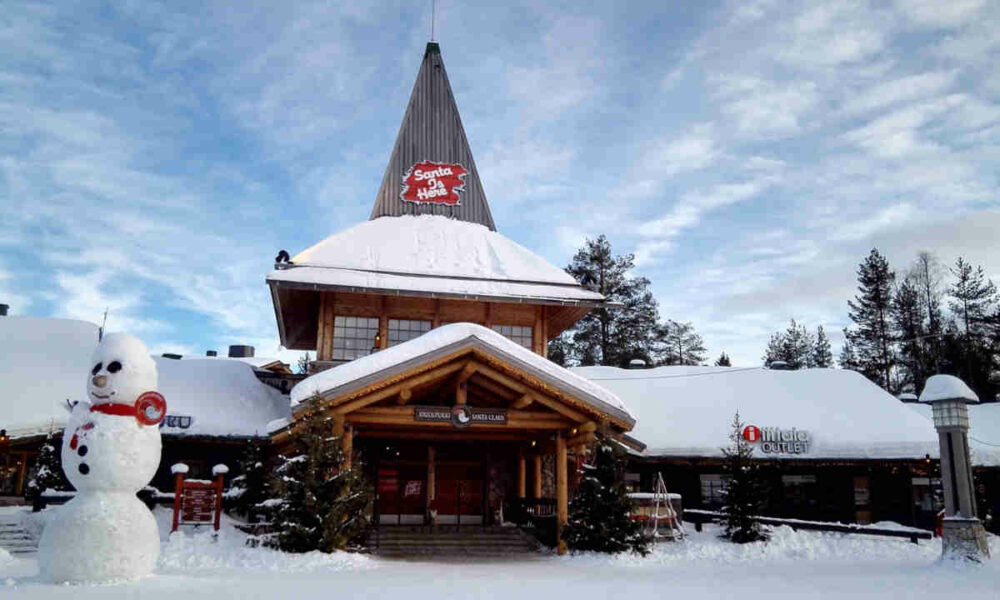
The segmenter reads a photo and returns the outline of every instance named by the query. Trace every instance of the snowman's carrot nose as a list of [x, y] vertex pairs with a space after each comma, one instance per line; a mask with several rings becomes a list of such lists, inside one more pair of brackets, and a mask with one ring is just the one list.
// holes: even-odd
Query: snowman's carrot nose
[[93, 376], [92, 382], [95, 387], [101, 388], [105, 387], [107, 381], [107, 377], [103, 375]]

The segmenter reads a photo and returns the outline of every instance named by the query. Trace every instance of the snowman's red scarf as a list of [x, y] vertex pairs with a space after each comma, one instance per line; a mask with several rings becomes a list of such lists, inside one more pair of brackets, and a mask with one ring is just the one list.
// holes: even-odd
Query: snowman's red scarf
[[91, 406], [90, 411], [111, 415], [137, 417], [137, 411], [135, 405], [131, 405], [107, 402], [109, 403], [105, 403], [95, 404]]

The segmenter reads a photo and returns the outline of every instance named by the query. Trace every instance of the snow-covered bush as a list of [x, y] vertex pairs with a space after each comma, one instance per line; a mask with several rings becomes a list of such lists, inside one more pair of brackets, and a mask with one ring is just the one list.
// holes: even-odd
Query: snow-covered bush
[[63, 474], [60, 453], [53, 435], [50, 433], [41, 447], [37, 460], [29, 476], [25, 491], [25, 500], [32, 505], [34, 512], [42, 510], [45, 506], [42, 496], [46, 490], [61, 491], [68, 489], [68, 483]]

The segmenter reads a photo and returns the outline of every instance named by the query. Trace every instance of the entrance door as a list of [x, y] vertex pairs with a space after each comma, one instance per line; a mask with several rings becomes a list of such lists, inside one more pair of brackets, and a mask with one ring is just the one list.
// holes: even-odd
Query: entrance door
[[377, 486], [380, 524], [422, 524], [424, 520], [424, 510], [426, 491], [426, 469], [418, 466], [389, 464], [379, 468]]
[[436, 501], [438, 508], [438, 521], [443, 524], [476, 525], [483, 525], [483, 474], [481, 465], [452, 464], [439, 463], [436, 468]]

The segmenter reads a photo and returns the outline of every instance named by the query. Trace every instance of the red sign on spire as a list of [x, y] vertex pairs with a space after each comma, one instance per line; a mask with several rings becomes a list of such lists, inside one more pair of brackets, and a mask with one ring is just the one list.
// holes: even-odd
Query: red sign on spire
[[428, 161], [422, 161], [413, 165], [404, 175], [400, 197], [402, 201], [420, 204], [426, 203], [453, 206], [460, 204], [460, 192], [464, 191], [465, 185], [465, 178], [468, 172], [461, 164], [447, 164]]

